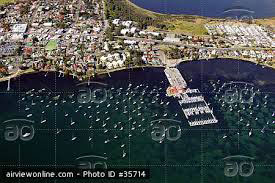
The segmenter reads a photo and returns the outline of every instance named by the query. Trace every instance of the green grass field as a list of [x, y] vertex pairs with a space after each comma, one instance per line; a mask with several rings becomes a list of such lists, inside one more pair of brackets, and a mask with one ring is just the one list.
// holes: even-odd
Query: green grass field
[[45, 48], [47, 51], [51, 51], [57, 49], [57, 42], [54, 40], [50, 40], [46, 46]]
[[2, 5], [10, 2], [14, 2], [16, 0], [0, 0], [0, 5]]

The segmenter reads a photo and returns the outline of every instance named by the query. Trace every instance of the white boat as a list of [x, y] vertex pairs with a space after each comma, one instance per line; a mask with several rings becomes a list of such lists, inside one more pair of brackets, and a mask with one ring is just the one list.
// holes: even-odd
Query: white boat
[[104, 143], [106, 144], [110, 142], [109, 138], [108, 140], [105, 140]]
[[28, 114], [27, 116], [28, 118], [32, 116], [34, 114]]
[[71, 123], [69, 124], [74, 125], [75, 123], [72, 119], [71, 117]]
[[252, 134], [252, 128], [249, 132], [249, 136], [253, 135]]

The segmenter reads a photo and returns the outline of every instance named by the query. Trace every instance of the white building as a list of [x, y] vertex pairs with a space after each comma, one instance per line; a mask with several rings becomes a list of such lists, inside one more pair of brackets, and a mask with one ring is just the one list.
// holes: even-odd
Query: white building
[[162, 40], [165, 42], [172, 42], [173, 43], [180, 42], [180, 38], [176, 38], [166, 37]]
[[25, 33], [27, 28], [27, 24], [14, 24], [12, 28], [12, 32], [15, 33]]
[[118, 26], [120, 22], [120, 19], [114, 19], [112, 22], [113, 24]]
[[128, 29], [122, 29], [121, 32], [122, 35], [125, 35], [131, 31]]

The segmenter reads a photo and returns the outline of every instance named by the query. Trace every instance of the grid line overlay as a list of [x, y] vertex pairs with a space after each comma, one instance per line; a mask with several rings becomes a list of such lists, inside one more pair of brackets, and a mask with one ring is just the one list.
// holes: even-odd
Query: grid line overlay
[[[173, 167], [177, 167], [181, 168], [182, 167], [186, 168], [191, 167], [201, 167], [200, 176], [200, 182], [203, 183], [205, 182], [204, 175], [204, 169], [207, 167], [222, 167], [225, 165], [205, 164], [204, 161], [205, 157], [204, 156], [204, 152], [205, 148], [204, 147], [205, 141], [204, 137], [207, 136], [205, 132], [213, 131], [218, 130], [226, 130], [239, 131], [240, 114], [238, 112], [238, 128], [236, 129], [192, 129], [182, 129], [189, 131], [199, 131], [201, 136], [200, 147], [200, 154], [201, 152], [200, 160], [200, 164], [167, 164], [167, 145], [165, 140], [164, 143], [164, 147], [163, 152], [165, 160], [163, 164], [144, 165], [140, 164], [132, 164], [131, 159], [131, 147], [133, 143], [130, 135], [132, 130], [131, 129], [130, 116], [131, 118], [130, 105], [130, 96], [128, 96], [128, 157], [128, 165], [108, 165], [111, 167], [163, 167], [164, 170], [163, 179], [165, 183], [169, 183], [168, 172], [169, 168]], [[27, 165], [21, 164], [21, 151], [22, 147], [19, 143], [18, 149], [18, 153], [19, 159], [18, 164], [14, 165], [10, 164], [11, 165], [4, 165], [0, 164], [0, 167], [19, 167], [17, 168], [24, 167], [55, 167], [53, 168], [62, 167], [74, 167], [74, 165], [57, 164], [57, 130], [68, 131], [85, 131], [98, 132], [106, 130], [106, 128], [102, 129], [95, 129], [91, 128], [83, 129], [57, 129], [57, 108], [55, 105], [54, 110], [54, 129], [36, 129], [36, 131], [48, 131], [54, 133], [54, 164], [42, 165], [37, 164]], [[14, 94], [18, 94], [18, 110], [20, 114], [21, 108], [21, 101], [20, 103], [21, 94], [25, 94], [27, 92], [21, 92], [21, 80], [19, 75], [19, 92], [15, 92], [11, 91], [9, 92], [0, 92], [0, 94], [3, 93]], [[54, 85], [55, 91], [53, 92], [57, 94], [74, 93], [72, 92], [57, 92], [57, 83], [56, 81], [57, 77], [55, 72], [55, 78]], [[128, 71], [128, 83], [132, 85], [131, 78], [132, 73], [134, 76], [134, 71], [129, 68]], [[203, 90], [203, 62], [201, 62], [201, 69], [200, 67], [201, 75], [201, 90]], [[205, 2], [206, 4], [205, 0], [201, 0], [201, 12], [203, 16]], [[268, 165], [254, 165], [257, 167], [275, 167], [275, 165], [270, 164]], [[240, 73], [239, 61], [237, 62], [238, 70], [238, 77]], [[238, 149], [240, 149], [240, 140], [238, 135]], [[273, 93], [275, 92], [260, 92], [266, 94]], [[247, 131], [251, 130], [251, 128], [247, 129], [241, 129]], [[253, 129], [255, 131], [259, 131], [263, 129]], [[115, 131], [118, 129], [107, 129]], [[165, 5], [167, 5], [167, 0], [165, 0]], [[167, 80], [165, 80], [165, 85], [167, 85]], [[266, 129], [272, 131], [275, 129]], [[208, 92], [200, 92], [203, 93], [210, 93]], [[0, 129], [1, 132], [4, 129]]]

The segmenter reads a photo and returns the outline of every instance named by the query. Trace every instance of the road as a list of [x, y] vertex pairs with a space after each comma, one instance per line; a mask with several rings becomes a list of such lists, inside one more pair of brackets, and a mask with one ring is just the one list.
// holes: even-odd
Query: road
[[125, 39], [139, 41], [149, 42], [153, 42], [161, 44], [177, 45], [178, 46], [192, 48], [202, 49], [206, 49], [213, 50], [211, 49], [220, 50], [274, 50], [275, 52], [275, 48], [268, 48], [250, 47], [240, 47], [222, 48], [208, 47], [198, 46], [187, 44], [185, 44], [181, 42], [165, 42], [162, 40], [151, 39], [143, 38], [132, 37], [124, 36], [117, 36], [115, 37]]

